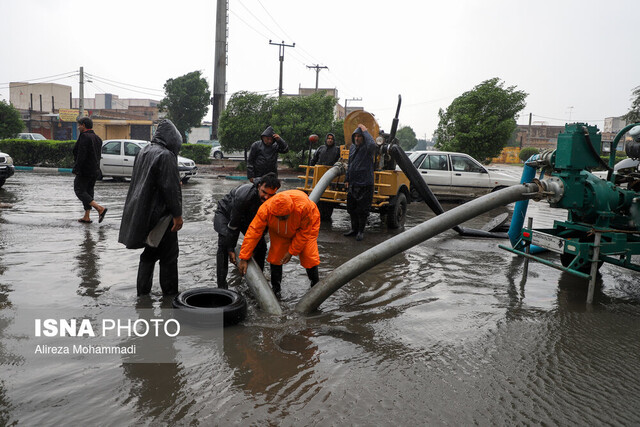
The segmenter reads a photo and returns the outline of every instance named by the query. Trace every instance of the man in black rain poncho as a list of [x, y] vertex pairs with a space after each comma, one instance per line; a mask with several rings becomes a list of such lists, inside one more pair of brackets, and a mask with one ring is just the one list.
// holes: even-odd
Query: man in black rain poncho
[[157, 260], [160, 265], [160, 285], [164, 295], [178, 294], [178, 271], [177, 264], [179, 251], [177, 233], [182, 227], [182, 198], [177, 158], [182, 142], [182, 137], [172, 122], [164, 119], [159, 125], [150, 144], [144, 147], [137, 155], [124, 208], [118, 241], [130, 249], [145, 248], [140, 257], [137, 279], [137, 296], [149, 294], [151, 290], [154, 266]]
[[362, 239], [373, 198], [374, 188], [374, 160], [376, 149], [376, 143], [363, 124], [359, 124], [352, 135], [352, 144], [349, 151], [349, 160], [345, 177], [345, 183], [348, 187], [347, 200], [347, 212], [349, 213], [351, 221], [351, 230], [344, 234], [344, 236], [356, 236], [356, 241], [361, 241]]
[[273, 171], [277, 178], [277, 161], [279, 153], [287, 153], [289, 149], [288, 145], [279, 135], [275, 133], [272, 127], [269, 125], [261, 135], [261, 140], [255, 141], [251, 146], [247, 160], [247, 178], [252, 182], [257, 178]]
[[321, 165], [333, 166], [340, 158], [340, 147], [335, 144], [335, 135], [332, 133], [328, 133], [325, 140], [325, 144], [317, 149], [310, 163], [310, 166]]
[[[250, 183], [244, 184], [231, 190], [223, 199], [219, 200], [213, 221], [214, 228], [218, 235], [218, 247], [216, 257], [217, 287], [227, 289], [227, 279], [229, 258], [236, 265], [235, 249], [240, 233], [245, 233], [256, 214], [261, 204], [274, 195], [281, 185], [280, 180], [271, 172]], [[263, 236], [254, 251], [254, 258], [259, 266], [263, 271], [267, 250], [267, 245]]]

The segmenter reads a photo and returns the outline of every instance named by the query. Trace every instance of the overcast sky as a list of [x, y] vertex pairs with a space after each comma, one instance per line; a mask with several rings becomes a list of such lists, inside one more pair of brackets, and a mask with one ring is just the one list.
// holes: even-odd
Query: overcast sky
[[[633, 48], [639, 36], [640, 1], [548, 0], [529, 2], [514, 0], [367, 1], [337, 0], [229, 0], [229, 20], [227, 98], [240, 89], [277, 95], [279, 74], [278, 47], [269, 45], [269, 40], [296, 45], [285, 49], [284, 93], [297, 93], [299, 87], [315, 87], [316, 72], [306, 66], [319, 65], [330, 68], [320, 72], [319, 87], [337, 88], [342, 106], [346, 98], [363, 98], [348, 104], [361, 106], [376, 116], [381, 128], [389, 131], [399, 93], [403, 97], [399, 124], [411, 126], [419, 138], [431, 138], [438, 122], [438, 108], [446, 108], [454, 98], [493, 76], [530, 94], [518, 123], [527, 123], [530, 112], [534, 122], [560, 126], [569, 121], [582, 121], [602, 127], [605, 117], [622, 115], [629, 110], [631, 91], [640, 84], [640, 54]], [[0, 0], [0, 99], [9, 100], [9, 81], [54, 82], [72, 86], [73, 96], [78, 98], [78, 70], [81, 65], [92, 82], [85, 84], [85, 97], [98, 93], [113, 93], [120, 97], [162, 99], [165, 80], [200, 69], [213, 88], [213, 76], [216, 0], [111, 0], [107, 2], [64, 0]]]

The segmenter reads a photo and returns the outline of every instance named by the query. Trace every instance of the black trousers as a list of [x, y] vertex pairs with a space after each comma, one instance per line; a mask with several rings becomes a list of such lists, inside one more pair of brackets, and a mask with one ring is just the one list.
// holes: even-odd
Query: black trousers
[[[225, 236], [218, 234], [218, 244], [216, 256], [216, 268], [217, 284], [218, 288], [228, 289], [227, 278], [229, 266], [229, 262], [228, 247]], [[264, 236], [263, 236], [254, 249], [253, 257], [261, 270], [264, 270], [264, 266], [267, 252], [267, 245]]]
[[90, 204], [94, 199], [94, 188], [96, 181], [97, 177], [92, 177], [81, 175], [76, 175], [74, 181], [74, 191], [79, 200], [83, 203], [84, 210], [91, 210]]
[[360, 232], [364, 231], [364, 230], [372, 203], [374, 189], [373, 185], [367, 186], [350, 185], [348, 189], [347, 198], [347, 211], [351, 218], [352, 230]]
[[173, 225], [172, 220], [159, 244], [156, 248], [146, 246], [140, 257], [137, 280], [137, 296], [149, 294], [151, 290], [154, 267], [156, 262], [159, 261], [160, 269], [160, 286], [164, 295], [172, 295], [178, 293], [178, 266], [177, 266], [179, 251], [177, 233], [170, 231]]

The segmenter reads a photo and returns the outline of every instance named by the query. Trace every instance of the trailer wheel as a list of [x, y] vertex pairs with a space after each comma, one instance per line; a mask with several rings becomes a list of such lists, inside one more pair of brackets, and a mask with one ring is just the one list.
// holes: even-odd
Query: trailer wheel
[[393, 229], [403, 227], [405, 222], [406, 217], [407, 205], [407, 199], [404, 193], [400, 192], [396, 197], [394, 204], [388, 208], [387, 213], [387, 226]]

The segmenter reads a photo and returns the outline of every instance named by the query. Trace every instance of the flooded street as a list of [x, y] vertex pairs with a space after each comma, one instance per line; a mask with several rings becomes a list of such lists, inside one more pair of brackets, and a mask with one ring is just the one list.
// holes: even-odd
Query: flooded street
[[[345, 285], [308, 318], [294, 312], [294, 306], [308, 289], [308, 278], [296, 258], [285, 266], [282, 287], [283, 318], [271, 317], [260, 310], [242, 280], [231, 267], [230, 286], [240, 290], [249, 300], [248, 316], [239, 326], [224, 328], [218, 350], [199, 340], [179, 340], [172, 349], [173, 363], [104, 363], [78, 358], [44, 358], [36, 363], [16, 357], [15, 348], [37, 341], [37, 337], [18, 337], [12, 331], [12, 318], [26, 310], [49, 310], [63, 317], [79, 312], [90, 317], [104, 316], [116, 310], [159, 309], [168, 305], [161, 297], [156, 273], [151, 299], [136, 297], [136, 273], [140, 250], [127, 250], [117, 240], [128, 182], [103, 181], [96, 184], [96, 201], [110, 209], [103, 224], [77, 224], [83, 209], [73, 192], [73, 175], [17, 172], [0, 191], [0, 425], [136, 425], [140, 424], [249, 425], [598, 425], [640, 425], [640, 274], [605, 264], [592, 307], [586, 305], [587, 282], [537, 263], [530, 263], [528, 277], [523, 281], [523, 260], [496, 247], [507, 240], [462, 238], [451, 230], [397, 255]], [[242, 181], [197, 177], [183, 187], [184, 228], [180, 232], [180, 290], [215, 285], [215, 254], [218, 240], [211, 224], [217, 200]], [[362, 243], [342, 236], [349, 223], [347, 211], [335, 210], [332, 222], [322, 224], [318, 243], [321, 256], [320, 279], [352, 257], [400, 232], [387, 229], [377, 215], [372, 215]], [[540, 202], [530, 202], [528, 215], [534, 217], [534, 227], [548, 227], [565, 214]], [[434, 216], [423, 203], [409, 204], [406, 228], [413, 227]], [[514, 209], [511, 205], [464, 224], [479, 228], [495, 215]]]

